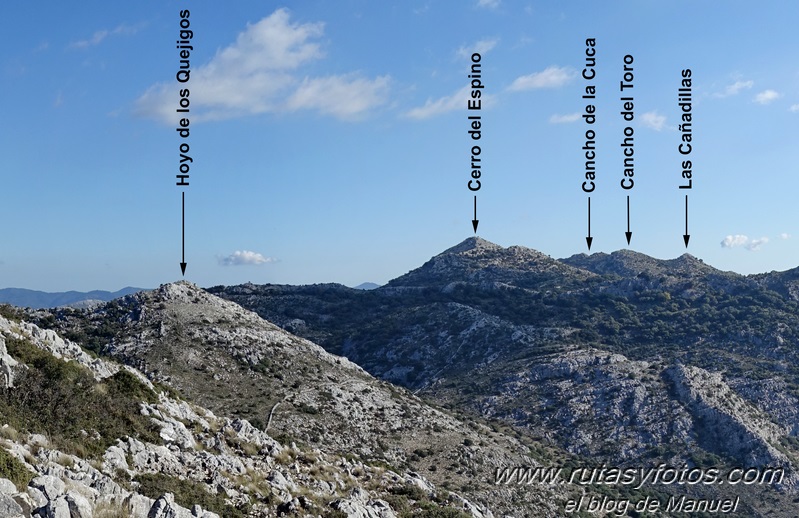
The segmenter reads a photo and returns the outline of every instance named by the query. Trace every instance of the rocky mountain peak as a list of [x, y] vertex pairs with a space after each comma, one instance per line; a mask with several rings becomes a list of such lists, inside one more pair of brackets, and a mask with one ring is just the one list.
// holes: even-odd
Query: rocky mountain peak
[[455, 284], [466, 282], [477, 282], [482, 285], [495, 285], [499, 284], [541, 288], [552, 282], [569, 284], [575, 281], [581, 281], [594, 275], [565, 265], [538, 251], [520, 246], [503, 247], [478, 237], [471, 237], [435, 256], [421, 267], [391, 281], [387, 287], [434, 286], [449, 289]]
[[602, 275], [617, 275], [621, 277], [635, 277], [641, 275], [655, 277], [695, 277], [713, 273], [721, 273], [707, 265], [701, 260], [687, 253], [675, 259], [664, 260], [655, 258], [639, 252], [623, 249], [608, 254], [604, 253], [597, 253], [589, 255], [580, 253], [560, 261], [566, 264]]
[[485, 251], [496, 251], [504, 249], [501, 246], [476, 236], [468, 238], [457, 245], [446, 250], [440, 255], [455, 254], [472, 251], [476, 251], [480, 252]]
[[182, 300], [189, 301], [196, 297], [205, 293], [200, 287], [186, 280], [180, 280], [175, 282], [163, 284], [152, 293], [153, 298], [165, 300]]
[[697, 267], [704, 268], [711, 268], [705, 265], [704, 266], [704, 261], [688, 253], [685, 253], [680, 256], [674, 260], [676, 264], [692, 265]]
[[[151, 291], [138, 293], [120, 300], [120, 304], [129, 310], [131, 315], [136, 315], [131, 320], [172, 324], [177, 320], [184, 323], [226, 321], [245, 323], [257, 327], [274, 328], [270, 324], [264, 322], [256, 315], [238, 305], [217, 297], [189, 281], [182, 280], [175, 282], [163, 284], [156, 289]], [[101, 306], [100, 311], [105, 311]]]

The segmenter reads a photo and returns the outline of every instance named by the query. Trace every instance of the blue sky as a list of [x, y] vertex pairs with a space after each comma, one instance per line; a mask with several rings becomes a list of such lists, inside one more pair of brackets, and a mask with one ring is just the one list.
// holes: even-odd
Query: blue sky
[[466, 187], [470, 172], [465, 89], [471, 52], [481, 51], [486, 100], [482, 114], [483, 186], [479, 193], [480, 236], [505, 246], [524, 245], [559, 258], [586, 251], [586, 195], [581, 191], [585, 123], [581, 121], [585, 38], [597, 38], [598, 186], [592, 197], [592, 252], [626, 248], [625, 192], [620, 188], [622, 129], [618, 86], [625, 53], [634, 56], [636, 186], [631, 193], [633, 249], [664, 259], [684, 254], [677, 97], [681, 69], [693, 69], [694, 185], [690, 195], [690, 253], [721, 269], [749, 273], [799, 267], [796, 193], [799, 111], [799, 67], [791, 52], [799, 6], [784, 1], [769, 9], [748, 0], [717, 3], [686, 1], [548, 2], [489, 0], [384, 2], [352, 0], [283, 3], [241, 0], [230, 2], [189, 1], [80, 2], [33, 1], [3, 5], [0, 25], [5, 43], [0, 48], [2, 136], [0, 140], [4, 234], [0, 251], [0, 285], [47, 290], [117, 289], [127, 285], [151, 287], [180, 278], [180, 189], [174, 185], [178, 164], [176, 50], [181, 8], [191, 11], [191, 185], [186, 190], [186, 278], [204, 286], [241, 283], [387, 282], [472, 234], [472, 194]]

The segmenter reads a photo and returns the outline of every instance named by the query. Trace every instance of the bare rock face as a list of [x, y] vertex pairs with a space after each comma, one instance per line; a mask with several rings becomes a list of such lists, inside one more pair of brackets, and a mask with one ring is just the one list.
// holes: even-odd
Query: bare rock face
[[31, 480], [29, 486], [40, 491], [49, 502], [64, 494], [66, 488], [65, 484], [61, 479], [51, 475], [42, 475]]
[[[694, 444], [692, 417], [683, 406], [669, 397], [667, 388], [661, 378], [662, 367], [654, 363], [630, 360], [622, 355], [590, 348], [566, 351], [515, 365], [515, 372], [498, 374], [495, 395], [479, 399], [480, 411], [485, 414], [510, 419], [534, 429], [549, 428], [551, 436], [575, 454], [612, 457], [618, 462], [633, 462], [659, 445], [673, 443], [688, 446]], [[519, 409], [518, 401], [527, 402]]]
[[343, 513], [352, 518], [396, 518], [396, 515], [387, 502], [380, 500], [369, 499], [369, 495], [361, 489], [356, 488], [352, 492], [349, 498], [337, 500], [331, 504], [332, 508]]
[[9, 480], [4, 478], [0, 478], [0, 494], [12, 495], [17, 493], [17, 489], [14, 483]]
[[139, 494], [133, 493], [125, 498], [122, 504], [122, 508], [129, 513], [131, 517], [142, 518], [148, 518], [149, 513], [155, 505], [155, 501], [154, 500]]
[[174, 497], [171, 493], [166, 493], [155, 502], [149, 512], [146, 518], [190, 518], [194, 517], [211, 518], [219, 518], [219, 516], [213, 513], [203, 512], [199, 506], [195, 506], [195, 512], [192, 512], [175, 504]]
[[666, 375], [673, 383], [678, 398], [702, 424], [709, 447], [739, 459], [747, 466], [789, 467], [790, 463], [785, 454], [779, 451], [773, 446], [786, 431], [774, 423], [761, 411], [744, 400], [730, 388], [719, 373], [711, 373], [697, 367], [678, 365], [667, 370]]
[[27, 493], [26, 493], [33, 504], [33, 508], [41, 508], [46, 506], [48, 502], [47, 498], [42, 491], [29, 485], [26, 489]]
[[[57, 358], [74, 361], [90, 369], [97, 379], [109, 377], [120, 369], [120, 365], [98, 358], [94, 358], [75, 343], [64, 339], [53, 330], [43, 329], [34, 324], [26, 322], [14, 322], [0, 316], [0, 357], [0, 372], [4, 378], [8, 378], [8, 372], [15, 368], [17, 362], [12, 358], [8, 357], [4, 339], [2, 335], [7, 334], [12, 337], [27, 339], [42, 349], [47, 351]], [[5, 356], [1, 356], [4, 350], [6, 352]]]
[[16, 370], [21, 368], [18, 362], [8, 354], [4, 338], [0, 334], [0, 387], [5, 388], [13, 388], [13, 384]]
[[773, 420], [776, 425], [785, 430], [789, 436], [799, 436], [799, 398], [791, 392], [785, 380], [777, 377], [772, 377], [758, 380], [740, 377], [724, 378], [725, 382], [734, 392], [742, 397], [745, 401], [759, 409]]
[[71, 518], [92, 518], [93, 514], [92, 507], [88, 499], [76, 492], [68, 492], [65, 496], [70, 512]]
[[24, 513], [23, 509], [15, 500], [12, 496], [4, 493], [0, 493], [0, 517], [7, 518], [20, 518], [24, 517]]

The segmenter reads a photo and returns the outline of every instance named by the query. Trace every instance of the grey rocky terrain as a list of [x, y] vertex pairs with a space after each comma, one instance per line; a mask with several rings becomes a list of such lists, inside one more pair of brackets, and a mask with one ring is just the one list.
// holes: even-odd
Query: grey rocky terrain
[[[31, 475], [1, 486], [16, 505], [69, 508], [71, 479], [84, 480], [92, 491], [79, 492], [96, 513], [157, 513], [211, 512], [224, 516], [272, 516], [283, 514], [322, 516], [562, 516], [568, 499], [597, 496], [616, 499], [669, 498], [736, 499], [739, 516], [795, 516], [799, 454], [799, 308], [794, 271], [748, 276], [719, 271], [688, 255], [666, 261], [627, 251], [557, 260], [523, 247], [504, 248], [475, 237], [441, 253], [419, 268], [373, 290], [357, 290], [334, 284], [305, 286], [246, 285], [203, 289], [185, 282], [170, 284], [89, 308], [40, 311], [6, 309], [4, 336], [10, 347], [0, 356], [7, 402], [24, 400], [14, 380], [30, 379], [39, 394], [67, 399], [87, 394], [109, 406], [109, 433], [89, 420], [93, 414], [75, 410], [80, 427], [65, 422], [66, 431], [39, 429], [11, 406], [4, 446]], [[727, 472], [738, 467], [782, 474], [759, 484], [651, 485], [633, 490], [624, 486], [530, 482], [494, 484], [497, 470], [516, 467], [562, 467], [567, 475], [583, 467], [653, 468], [660, 465]], [[76, 373], [51, 364], [19, 344], [20, 338], [92, 373], [80, 383], [92, 390], [61, 395], [42, 381], [42, 368], [75, 379]], [[41, 476], [52, 476], [64, 483], [30, 504]], [[40, 413], [50, 411], [28, 399]]]
[[[40, 369], [53, 368], [87, 373], [81, 384], [90, 392], [115, 393], [114, 380], [123, 380], [145, 429], [134, 426], [113, 438], [91, 420], [82, 423], [76, 439], [53, 437], [22, 417], [0, 430], [1, 446], [12, 456], [18, 480], [0, 483], [11, 516], [68, 516], [72, 517], [273, 516], [281, 515], [391, 517], [396, 516], [559, 516], [560, 502], [576, 489], [544, 485], [522, 490], [494, 486], [493, 476], [498, 467], [536, 464], [527, 445], [474, 419], [461, 419], [444, 409], [431, 407], [406, 390], [376, 379], [354, 364], [286, 332], [233, 303], [218, 298], [183, 281], [127, 297], [93, 310], [58, 310], [58, 332], [25, 321], [23, 316], [53, 325], [53, 313], [18, 312], [0, 320], [0, 344], [14, 346], [0, 350], [0, 363], [7, 375], [4, 393], [8, 402], [20, 396], [21, 384]], [[60, 334], [82, 335], [86, 349]]]
[[557, 260], [524, 247], [503, 247], [472, 237], [408, 273], [367, 294], [334, 285], [300, 286], [248, 285], [212, 288], [211, 292], [237, 302], [285, 328], [315, 340], [333, 353], [344, 355], [375, 376], [406, 387], [430, 401], [515, 427], [523, 436], [591, 461], [613, 466], [681, 465], [730, 469], [736, 466], [784, 469], [786, 476], [780, 483], [746, 488], [702, 487], [707, 497], [741, 494], [749, 516], [793, 516], [797, 487], [799, 384], [799, 320], [794, 271], [748, 276], [718, 270], [687, 254], [672, 260], [658, 260], [630, 250]]

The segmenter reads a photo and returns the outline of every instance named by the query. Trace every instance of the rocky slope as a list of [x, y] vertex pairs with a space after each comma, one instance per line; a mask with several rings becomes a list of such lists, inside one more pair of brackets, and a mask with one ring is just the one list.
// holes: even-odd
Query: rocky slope
[[[518, 440], [473, 419], [459, 419], [443, 409], [435, 409], [407, 391], [378, 380], [345, 358], [334, 356], [312, 343], [290, 334], [233, 303], [218, 298], [190, 284], [180, 282], [120, 299], [90, 311], [62, 310], [29, 315], [43, 325], [53, 326], [101, 355], [97, 360], [70, 341], [58, 347], [97, 371], [98, 378], [115, 373], [119, 362], [144, 374], [151, 390], [171, 389], [140, 410], [158, 424], [161, 443], [123, 436], [102, 454], [108, 473], [132, 475], [143, 472], [195, 480], [223, 492], [222, 500], [237, 508], [245, 507], [256, 516], [270, 516], [287, 506], [302, 515], [337, 510], [359, 517], [355, 509], [372, 506], [369, 516], [399, 516], [442, 509], [474, 516], [558, 516], [563, 499], [581, 489], [543, 485], [524, 491], [493, 484], [497, 468], [538, 465], [533, 450]], [[41, 331], [31, 324], [19, 323], [19, 328], [47, 336], [44, 342], [61, 340], [54, 331]], [[277, 468], [277, 483], [268, 479]], [[179, 399], [191, 401], [200, 407], [188, 406]]]
[[782, 297], [799, 302], [799, 268], [795, 268], [790, 270], [782, 272], [773, 272], [765, 274], [761, 274], [750, 276], [754, 281], [766, 288], [780, 294]]
[[[503, 248], [475, 237], [436, 256], [423, 266], [367, 294], [332, 285], [299, 287], [250, 285], [211, 288], [211, 292], [237, 302], [351, 360], [378, 377], [403, 385], [435, 401], [514, 425], [526, 435], [612, 465], [647, 466], [661, 462], [699, 466], [783, 468], [788, 475], [782, 484], [748, 489], [744, 500], [752, 516], [778, 511], [793, 498], [797, 478], [799, 389], [799, 306], [792, 294], [794, 273], [747, 276], [717, 270], [689, 255], [665, 261], [628, 251], [556, 260], [522, 247]], [[729, 494], [721, 487], [705, 489], [712, 495]]]

